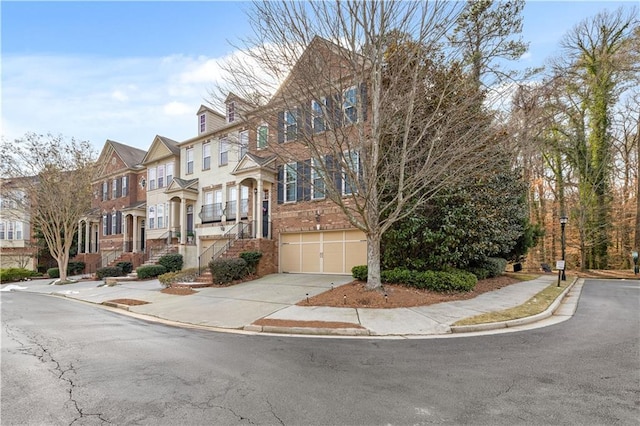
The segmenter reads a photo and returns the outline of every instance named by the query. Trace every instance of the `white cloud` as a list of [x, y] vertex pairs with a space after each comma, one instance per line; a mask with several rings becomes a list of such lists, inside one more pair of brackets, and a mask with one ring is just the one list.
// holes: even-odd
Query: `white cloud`
[[174, 101], [168, 103], [163, 106], [163, 110], [164, 114], [171, 116], [177, 116], [181, 115], [194, 114], [194, 108], [191, 106], [181, 102]]
[[91, 141], [98, 152], [108, 138], [144, 149], [148, 148], [157, 133], [179, 141], [194, 137], [197, 131], [194, 118], [196, 112], [221, 74], [214, 58], [175, 56], [161, 58], [122, 58], [43, 56], [3, 56], [2, 85], [2, 135], [9, 140], [19, 138], [27, 132], [62, 134], [67, 137]]

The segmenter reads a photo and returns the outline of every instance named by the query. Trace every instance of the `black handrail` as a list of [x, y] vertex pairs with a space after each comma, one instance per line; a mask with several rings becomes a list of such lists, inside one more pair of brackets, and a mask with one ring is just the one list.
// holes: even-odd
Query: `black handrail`
[[250, 224], [239, 222], [231, 227], [223, 236], [223, 238], [215, 242], [198, 257], [198, 274], [201, 275], [210, 262], [220, 257], [233, 245], [236, 240], [241, 239], [254, 238]]

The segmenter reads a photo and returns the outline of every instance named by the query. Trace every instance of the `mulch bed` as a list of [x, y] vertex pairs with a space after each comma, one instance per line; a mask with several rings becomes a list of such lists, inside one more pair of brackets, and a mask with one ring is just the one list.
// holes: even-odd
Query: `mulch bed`
[[150, 303], [150, 302], [133, 299], [128, 299], [124, 298], [126, 299], [118, 299], [110, 300], [107, 302], [125, 305], [132, 306], [142, 305]]

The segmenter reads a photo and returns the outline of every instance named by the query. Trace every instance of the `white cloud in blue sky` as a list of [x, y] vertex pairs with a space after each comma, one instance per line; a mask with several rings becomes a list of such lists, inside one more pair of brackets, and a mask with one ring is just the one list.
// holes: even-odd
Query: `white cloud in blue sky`
[[[2, 2], [2, 135], [10, 140], [21, 137], [25, 132], [52, 133], [89, 141], [99, 150], [107, 138], [147, 150], [156, 133], [180, 141], [195, 136], [197, 131], [196, 112], [222, 74], [218, 63], [235, 52], [227, 40], [235, 42], [250, 31], [243, 10], [249, 4], [240, 2], [45, 2]], [[612, 9], [620, 4], [631, 6], [632, 2], [529, 2], [525, 9], [523, 38], [531, 43], [531, 48], [520, 61], [520, 67], [539, 66], [559, 48], [559, 40], [574, 24], [606, 7]]]

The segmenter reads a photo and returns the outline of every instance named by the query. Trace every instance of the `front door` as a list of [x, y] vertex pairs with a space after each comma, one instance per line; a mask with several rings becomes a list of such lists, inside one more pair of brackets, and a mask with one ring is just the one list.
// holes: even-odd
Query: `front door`
[[262, 237], [266, 239], [269, 235], [269, 214], [268, 216], [269, 208], [269, 201], [267, 200], [263, 200], [262, 207]]
[[145, 250], [145, 244], [146, 240], [145, 235], [145, 221], [143, 220], [141, 220], [140, 237], [140, 249], [143, 253]]

